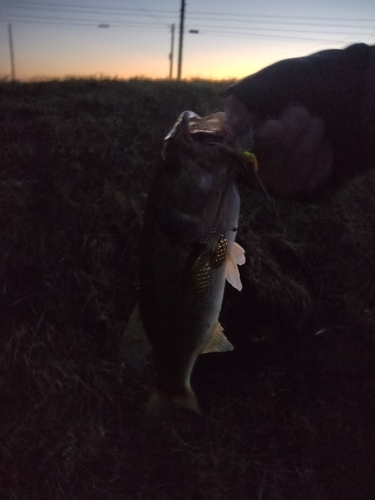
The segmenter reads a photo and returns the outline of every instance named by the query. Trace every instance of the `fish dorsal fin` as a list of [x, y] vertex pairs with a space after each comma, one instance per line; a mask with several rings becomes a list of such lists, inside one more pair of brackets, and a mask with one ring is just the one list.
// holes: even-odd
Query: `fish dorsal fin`
[[202, 354], [208, 353], [219, 352], [223, 352], [232, 351], [234, 348], [232, 344], [228, 340], [224, 334], [221, 324], [218, 321], [210, 339], [203, 350], [202, 349]]
[[227, 257], [226, 268], [226, 278], [229, 283], [235, 288], [240, 291], [242, 290], [242, 284], [238, 268], [238, 265], [243, 265], [245, 262], [245, 251], [238, 243], [234, 242], [229, 253]]

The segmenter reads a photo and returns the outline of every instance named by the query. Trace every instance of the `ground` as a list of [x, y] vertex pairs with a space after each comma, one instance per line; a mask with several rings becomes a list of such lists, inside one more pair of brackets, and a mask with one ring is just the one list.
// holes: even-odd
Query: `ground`
[[242, 293], [227, 287], [221, 317], [227, 336], [235, 346], [233, 353], [201, 355], [192, 380], [204, 413], [202, 417], [181, 410], [155, 428], [146, 425], [145, 410], [150, 391], [149, 374], [139, 375], [123, 366], [120, 351], [122, 335], [136, 299], [139, 239], [146, 196], [164, 137], [181, 111], [188, 108], [202, 115], [221, 110], [221, 93], [229, 82], [108, 81], [74, 80], [42, 83], [1, 83], [0, 104], [0, 232], [1, 319], [0, 362], [1, 439], [0, 444], [0, 496], [5, 499], [142, 499], [373, 500], [375, 496], [375, 378], [374, 347], [375, 305], [374, 301], [375, 173], [364, 174], [328, 197], [307, 202], [271, 200], [263, 193], [241, 188], [242, 207], [238, 240], [246, 250], [247, 264], [240, 269], [244, 286]]

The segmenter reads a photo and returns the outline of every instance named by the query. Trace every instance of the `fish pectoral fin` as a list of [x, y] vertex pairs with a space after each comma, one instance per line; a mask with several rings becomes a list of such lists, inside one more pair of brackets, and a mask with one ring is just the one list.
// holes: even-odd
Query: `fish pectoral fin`
[[144, 372], [147, 368], [150, 352], [151, 354], [151, 346], [147, 339], [142, 320], [141, 319], [139, 305], [137, 303], [133, 310], [129, 320], [126, 326], [125, 331], [121, 340], [120, 355], [121, 363], [127, 367], [130, 367], [139, 372]]
[[239, 272], [238, 265], [243, 265], [245, 262], [245, 251], [238, 243], [234, 242], [230, 251], [227, 257], [226, 266], [226, 278], [229, 283], [235, 288], [240, 291], [242, 290], [242, 284]]
[[217, 352], [226, 352], [231, 351], [234, 349], [233, 345], [229, 342], [224, 333], [221, 324], [217, 322], [213, 333], [210, 339], [204, 348], [201, 353], [202, 354]]
[[226, 280], [235, 288], [240, 291], [242, 290], [242, 284], [240, 276], [238, 267], [236, 263], [232, 257], [230, 253], [227, 258], [226, 265]]
[[244, 248], [240, 246], [237, 242], [234, 242], [231, 248], [230, 253], [237, 265], [242, 265], [246, 262], [245, 252]]

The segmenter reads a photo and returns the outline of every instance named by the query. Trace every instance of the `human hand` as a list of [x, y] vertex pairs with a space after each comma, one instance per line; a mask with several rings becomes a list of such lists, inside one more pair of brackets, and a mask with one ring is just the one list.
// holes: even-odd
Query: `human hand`
[[[281, 61], [239, 82], [228, 90], [224, 103], [224, 109], [227, 115], [225, 139], [229, 144], [239, 143], [243, 149], [251, 149], [258, 158], [260, 180], [277, 196], [292, 197], [310, 194], [326, 184], [334, 176], [337, 183], [363, 169], [362, 140], [365, 130], [361, 123], [362, 91], [369, 47], [361, 44], [342, 50], [329, 50], [306, 57]], [[256, 187], [256, 178], [249, 172], [248, 181], [249, 185]]]
[[[258, 160], [260, 170], [259, 175], [263, 183], [276, 195], [284, 197], [290, 197], [302, 194], [308, 194], [314, 191], [324, 184], [329, 179], [332, 170], [333, 148], [325, 133], [325, 125], [321, 118], [309, 112], [304, 106], [289, 106], [283, 110], [278, 118], [269, 118], [257, 127], [258, 117], [244, 110], [243, 114], [238, 114], [239, 103], [233, 103], [235, 96], [229, 96], [226, 100], [224, 108], [228, 117], [226, 128], [226, 138], [228, 142], [235, 142], [235, 138], [243, 136], [245, 141], [249, 140], [248, 129], [254, 124], [255, 128], [253, 136], [254, 144], [252, 148]], [[233, 122], [231, 109], [234, 105], [236, 109], [236, 120]], [[256, 187], [255, 179], [249, 176], [248, 180], [250, 185]]]

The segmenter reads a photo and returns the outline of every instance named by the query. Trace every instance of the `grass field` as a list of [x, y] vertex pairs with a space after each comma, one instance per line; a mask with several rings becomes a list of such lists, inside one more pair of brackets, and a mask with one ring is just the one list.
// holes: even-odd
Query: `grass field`
[[222, 109], [221, 93], [229, 82], [110, 81], [72, 80], [42, 83], [0, 83], [0, 498], [6, 500], [42, 499], [55, 500], [177, 500], [375, 500], [375, 173], [367, 173], [328, 198], [307, 202], [274, 200], [273, 205], [263, 194], [241, 187], [242, 202], [239, 241], [246, 249], [247, 263], [241, 270], [244, 288], [241, 293], [227, 287], [221, 321], [235, 349], [232, 353], [200, 356], [192, 381], [204, 411], [203, 418], [183, 411], [156, 428], [148, 428], [144, 420], [150, 380], [123, 367], [120, 352], [121, 340], [137, 294], [138, 245], [145, 200], [164, 137], [181, 111], [189, 108], [202, 115]]

